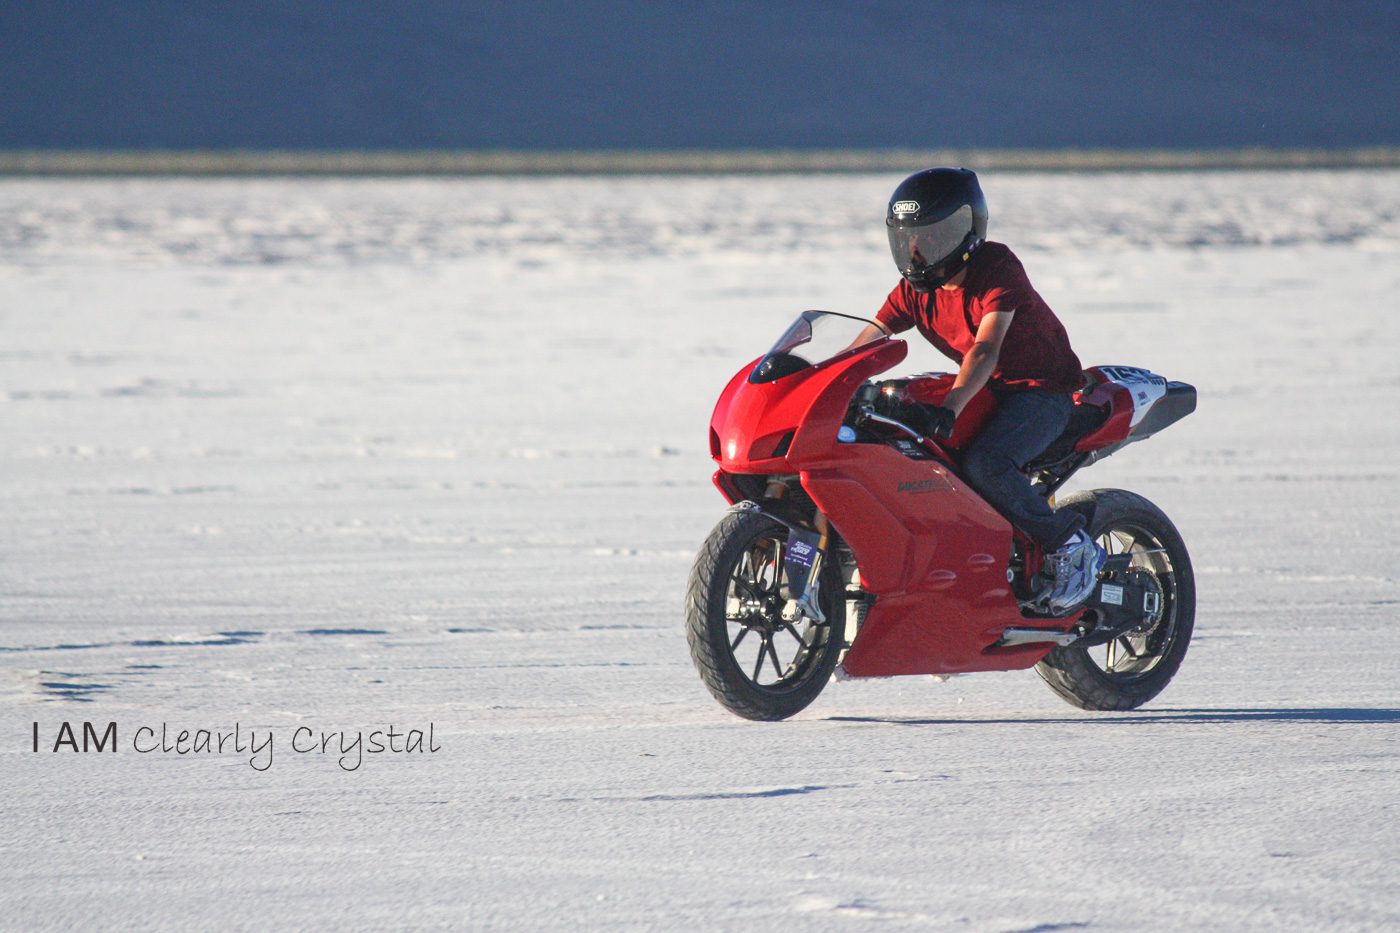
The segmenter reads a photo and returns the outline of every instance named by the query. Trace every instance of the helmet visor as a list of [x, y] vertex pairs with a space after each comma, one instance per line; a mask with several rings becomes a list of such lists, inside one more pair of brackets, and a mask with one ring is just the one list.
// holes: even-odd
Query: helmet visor
[[887, 226], [887, 231], [894, 260], [901, 273], [905, 274], [940, 265], [956, 252], [973, 228], [973, 211], [971, 205], [964, 205], [947, 217], [926, 225], [906, 227]]

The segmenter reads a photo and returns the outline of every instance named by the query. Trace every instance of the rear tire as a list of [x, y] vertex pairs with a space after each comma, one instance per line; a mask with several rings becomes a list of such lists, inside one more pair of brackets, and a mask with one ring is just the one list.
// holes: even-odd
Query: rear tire
[[817, 601], [827, 621], [818, 624], [804, 618], [797, 623], [783, 623], [780, 613], [784, 601], [780, 596], [788, 530], [783, 524], [755, 510], [729, 512], [705, 540], [691, 571], [687, 594], [687, 634], [691, 655], [705, 685], [723, 706], [743, 718], [768, 721], [785, 719], [804, 709], [817, 697], [830, 678], [843, 647], [845, 601], [839, 570], [831, 560], [824, 561]]
[[1087, 516], [1087, 533], [1112, 553], [1141, 551], [1143, 556], [1133, 558], [1132, 567], [1149, 572], [1162, 588], [1163, 606], [1158, 622], [1140, 635], [1122, 636], [1106, 645], [1089, 648], [1072, 645], [1052, 649], [1035, 668], [1051, 689], [1069, 703], [1085, 710], [1120, 711], [1135, 709], [1157, 696], [1173, 678], [1186, 654], [1194, 624], [1195, 595], [1193, 570], [1183, 540], [1168, 517], [1146, 498], [1123, 490], [1104, 489], [1078, 493], [1061, 500], [1057, 507], [1073, 509]]

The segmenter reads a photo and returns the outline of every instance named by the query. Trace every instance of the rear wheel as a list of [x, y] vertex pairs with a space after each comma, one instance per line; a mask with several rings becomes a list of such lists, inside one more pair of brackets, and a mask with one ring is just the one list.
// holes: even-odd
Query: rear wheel
[[1160, 609], [1155, 618], [1104, 645], [1089, 648], [1073, 644], [1053, 649], [1035, 668], [1052, 690], [1073, 705], [1090, 710], [1131, 710], [1149, 701], [1166, 687], [1183, 661], [1193, 630], [1195, 603], [1194, 577], [1189, 557], [1180, 535], [1164, 513], [1144, 497], [1122, 490], [1093, 490], [1064, 498], [1058, 507], [1080, 510], [1088, 519], [1087, 531], [1110, 555], [1131, 554], [1131, 572], [1151, 588], [1160, 590]]
[[721, 704], [739, 716], [756, 720], [779, 720], [792, 716], [810, 704], [827, 684], [842, 649], [845, 605], [839, 572], [829, 561], [823, 565], [817, 602], [826, 620], [819, 623], [801, 616], [795, 623], [782, 618], [788, 528], [757, 511], [740, 511], [729, 512], [705, 541], [692, 568], [687, 595], [687, 633], [691, 655], [706, 686]]

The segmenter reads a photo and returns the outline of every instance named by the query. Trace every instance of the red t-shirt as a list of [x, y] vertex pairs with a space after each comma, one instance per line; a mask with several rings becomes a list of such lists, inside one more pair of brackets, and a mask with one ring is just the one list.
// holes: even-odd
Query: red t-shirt
[[896, 334], [914, 327], [943, 354], [961, 363], [966, 352], [973, 346], [978, 327], [986, 314], [996, 311], [1015, 311], [988, 386], [1011, 391], [1036, 388], [1059, 393], [1076, 392], [1082, 385], [1082, 367], [1069, 342], [1064, 326], [1030, 284], [1020, 260], [1002, 243], [986, 242], [969, 261], [966, 277], [958, 289], [937, 288], [921, 295], [902, 279], [877, 314], [877, 320]]

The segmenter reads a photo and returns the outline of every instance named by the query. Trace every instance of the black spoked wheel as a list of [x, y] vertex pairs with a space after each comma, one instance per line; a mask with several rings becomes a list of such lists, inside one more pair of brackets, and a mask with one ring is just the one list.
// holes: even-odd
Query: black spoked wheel
[[781, 594], [789, 529], [776, 521], [752, 510], [728, 513], [706, 540], [692, 569], [687, 596], [687, 632], [691, 655], [707, 687], [720, 703], [739, 716], [756, 720], [779, 720], [792, 716], [811, 703], [829, 680], [842, 648], [844, 609], [839, 572], [832, 566], [823, 567], [817, 602], [826, 621], [783, 619], [786, 601]]
[[1159, 596], [1157, 612], [1138, 626], [1106, 644], [1094, 647], [1068, 646], [1053, 649], [1035, 668], [1051, 689], [1071, 704], [1089, 710], [1130, 710], [1148, 702], [1166, 687], [1184, 659], [1193, 629], [1195, 602], [1194, 578], [1189, 556], [1178, 532], [1164, 513], [1144, 497], [1121, 490], [1095, 490], [1062, 499], [1060, 508], [1075, 508], [1089, 517], [1088, 532], [1111, 554], [1131, 554], [1130, 575]]

